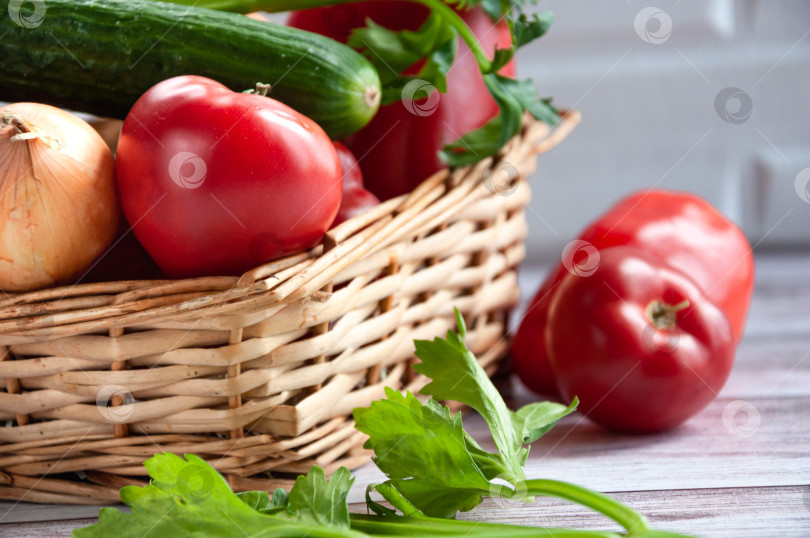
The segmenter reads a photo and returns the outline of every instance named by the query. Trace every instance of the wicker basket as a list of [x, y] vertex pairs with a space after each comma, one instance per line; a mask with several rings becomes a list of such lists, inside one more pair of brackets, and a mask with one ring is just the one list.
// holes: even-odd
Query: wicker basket
[[0, 498], [46, 503], [91, 504], [119, 502], [118, 489], [127, 484], [144, 485], [143, 461], [157, 452], [196, 453], [220, 470], [235, 490], [289, 487], [292, 476], [316, 464], [331, 472], [341, 465], [356, 467], [368, 461], [363, 435], [353, 429], [351, 410], [383, 396], [384, 386], [417, 391], [426, 381], [411, 370], [413, 339], [429, 339], [454, 326], [453, 306], [462, 310], [469, 325], [468, 344], [491, 374], [506, 351], [507, 313], [518, 301], [516, 267], [524, 257], [525, 210], [531, 191], [523, 178], [535, 169], [536, 156], [558, 144], [578, 122], [578, 114], [568, 112], [556, 130], [527, 118], [522, 131], [497, 157], [467, 168], [436, 173], [408, 195], [393, 199], [331, 230], [319, 247], [253, 269], [241, 277], [217, 277], [170, 281], [130, 281], [77, 285], [6, 297], [0, 302], [0, 375], [5, 391], [0, 393], [0, 448]]

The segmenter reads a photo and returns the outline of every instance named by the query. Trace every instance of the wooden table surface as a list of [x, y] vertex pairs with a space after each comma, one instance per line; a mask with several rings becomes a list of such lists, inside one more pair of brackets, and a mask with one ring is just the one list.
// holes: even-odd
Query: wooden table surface
[[[527, 477], [561, 479], [608, 493], [644, 513], [657, 528], [709, 537], [810, 537], [810, 252], [758, 254], [757, 259], [757, 284], [745, 336], [739, 348], [732, 375], [715, 402], [683, 426], [662, 434], [643, 436], [621, 435], [600, 429], [578, 415], [568, 417], [532, 447], [526, 467]], [[595, 529], [620, 530], [607, 519], [574, 505], [550, 499], [540, 499], [533, 505], [488, 501], [462, 519]], [[58, 506], [0, 503], [0, 536], [68, 536], [72, 529], [93, 523], [98, 507]], [[383, 477], [371, 464], [355, 472], [357, 479], [350, 498], [353, 511], [363, 511], [362, 498], [366, 485]], [[542, 271], [524, 271], [520, 280], [527, 299], [538, 285]], [[477, 415], [465, 416], [465, 426], [477, 437], [486, 427]], [[516, 383], [515, 404], [527, 403], [532, 397]]]

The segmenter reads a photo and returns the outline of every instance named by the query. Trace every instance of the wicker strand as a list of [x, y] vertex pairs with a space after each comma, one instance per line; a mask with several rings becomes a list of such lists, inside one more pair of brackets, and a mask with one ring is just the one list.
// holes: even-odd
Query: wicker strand
[[[329, 330], [329, 322], [326, 321], [313, 327], [311, 333], [315, 336], [326, 334]], [[337, 246], [337, 242], [330, 236], [326, 235], [323, 242], [323, 253], [326, 253], [332, 250]], [[322, 353], [310, 361], [310, 364], [323, 364], [326, 360], [326, 353]], [[320, 290], [327, 294], [331, 294], [333, 290], [333, 282], [329, 282]], [[310, 394], [319, 391], [322, 387], [322, 383], [316, 383], [306, 391]]]
[[[21, 391], [20, 383], [18, 378], [9, 376], [5, 378], [6, 391], [10, 394], [19, 394]], [[7, 346], [2, 346], [0, 349], [0, 361], [6, 361], [12, 358], [10, 350]], [[29, 418], [27, 414], [15, 414], [14, 417], [18, 425], [23, 426], [29, 424]]]

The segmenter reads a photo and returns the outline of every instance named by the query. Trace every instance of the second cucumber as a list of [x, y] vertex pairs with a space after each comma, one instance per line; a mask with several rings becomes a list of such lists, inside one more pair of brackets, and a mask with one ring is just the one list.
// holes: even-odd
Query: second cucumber
[[0, 101], [38, 101], [112, 117], [124, 117], [139, 96], [156, 83], [176, 75], [195, 74], [215, 79], [236, 91], [252, 89], [258, 81], [271, 84], [270, 95], [313, 119], [333, 138], [341, 138], [363, 127], [377, 111], [380, 99], [380, 82], [377, 72], [367, 60], [346, 46], [316, 34], [251, 19], [242, 15], [148, 0], [49, 0], [45, 2], [20, 2], [0, 0], [0, 13], [8, 13], [10, 17], [0, 17], [0, 66], [4, 75], [0, 78]]

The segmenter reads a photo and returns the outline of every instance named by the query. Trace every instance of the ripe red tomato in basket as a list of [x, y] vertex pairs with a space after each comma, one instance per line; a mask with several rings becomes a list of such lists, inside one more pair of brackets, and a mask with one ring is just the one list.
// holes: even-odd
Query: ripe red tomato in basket
[[[486, 87], [475, 59], [466, 45], [460, 41], [454, 64], [447, 76], [447, 93], [432, 97], [412, 103], [405, 100], [382, 107], [368, 125], [345, 140], [346, 145], [359, 157], [366, 188], [384, 200], [409, 192], [430, 175], [444, 167], [437, 154], [444, 144], [455, 141], [462, 135], [483, 125], [498, 113], [498, 107]], [[363, 27], [367, 18], [391, 30], [416, 30], [429, 17], [428, 9], [410, 2], [371, 1], [310, 9], [291, 13], [288, 22], [290, 26], [322, 34], [345, 43], [354, 28]], [[511, 44], [511, 34], [505, 21], [495, 24], [480, 7], [459, 12], [480, 42], [483, 49], [491, 54], [495, 48], [508, 48]], [[514, 62], [510, 62], [499, 73], [509, 76], [515, 76]], [[427, 93], [429, 86], [419, 89]]]
[[123, 125], [117, 149], [117, 182], [123, 210], [137, 237], [149, 254], [169, 276], [176, 278], [223, 274], [236, 275], [275, 258], [311, 247], [320, 240], [336, 216], [341, 198], [341, 169], [336, 150], [324, 131], [315, 122], [276, 100], [258, 95], [233, 92], [218, 82], [199, 76], [180, 76], [163, 81], [152, 87], [135, 103]]
[[728, 378], [733, 362], [735, 342], [731, 326], [725, 315], [688, 276], [638, 249], [625, 246], [603, 249], [597, 268], [585, 277], [569, 272], [562, 278], [552, 301], [545, 331], [549, 360], [562, 395], [568, 402], [576, 395], [580, 400], [579, 410], [589, 418], [606, 427], [625, 431], [646, 432], [663, 430], [680, 424], [712, 402]]
[[345, 145], [339, 142], [334, 143], [340, 160], [343, 176], [343, 194], [338, 214], [333, 223], [333, 227], [338, 225], [345, 221], [366, 211], [380, 203], [379, 199], [372, 193], [364, 188], [364, 183], [361, 170], [355, 157]]

